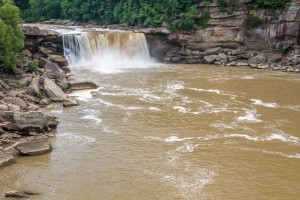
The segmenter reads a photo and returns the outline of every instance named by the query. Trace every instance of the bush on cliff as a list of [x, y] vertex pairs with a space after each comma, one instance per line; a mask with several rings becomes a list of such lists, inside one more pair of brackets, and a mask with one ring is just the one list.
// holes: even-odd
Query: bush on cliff
[[284, 7], [287, 3], [291, 1], [292, 0], [255, 0], [255, 5], [256, 3], [259, 7], [266, 8], [280, 8]]
[[18, 7], [12, 5], [10, 1], [6, 0], [0, 0], [0, 68], [7, 70], [11, 72], [16, 72], [16, 67], [18, 59], [20, 52], [24, 46], [24, 37], [23, 33], [18, 26], [21, 19], [19, 15], [19, 11]]
[[247, 29], [251, 29], [256, 28], [262, 25], [263, 24], [263, 20], [261, 19], [260, 18], [256, 12], [254, 11], [252, 11], [248, 14], [247, 15], [245, 21], [245, 28]]

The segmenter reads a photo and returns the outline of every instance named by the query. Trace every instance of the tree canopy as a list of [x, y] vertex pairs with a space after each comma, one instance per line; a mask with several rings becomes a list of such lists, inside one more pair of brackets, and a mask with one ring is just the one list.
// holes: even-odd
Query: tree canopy
[[17, 58], [24, 45], [24, 37], [23, 33], [18, 26], [20, 22], [19, 9], [18, 7], [12, 5], [10, 1], [6, 0], [0, 0], [0, 67], [11, 70], [13, 72], [16, 70]]

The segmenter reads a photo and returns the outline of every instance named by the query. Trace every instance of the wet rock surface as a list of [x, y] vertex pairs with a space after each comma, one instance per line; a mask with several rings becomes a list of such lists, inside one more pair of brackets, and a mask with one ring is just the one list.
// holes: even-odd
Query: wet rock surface
[[39, 195], [38, 193], [30, 191], [19, 191], [13, 190], [11, 191], [5, 192], [4, 196], [10, 198], [8, 197], [13, 198], [29, 198], [31, 196], [35, 195]]
[[2, 167], [6, 167], [10, 165], [15, 163], [16, 162], [14, 158], [11, 154], [8, 154], [0, 150], [0, 170]]
[[51, 152], [52, 148], [48, 138], [46, 137], [27, 137], [20, 140], [18, 146], [17, 144], [16, 148], [20, 153], [22, 155], [34, 156], [39, 155], [43, 155]]

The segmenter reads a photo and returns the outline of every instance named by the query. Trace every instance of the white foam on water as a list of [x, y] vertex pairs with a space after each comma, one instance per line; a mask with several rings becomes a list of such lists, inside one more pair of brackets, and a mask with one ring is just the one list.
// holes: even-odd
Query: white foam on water
[[193, 152], [196, 147], [200, 145], [198, 144], [191, 144], [185, 143], [184, 145], [176, 148], [176, 151], [181, 152], [189, 152], [189, 153]]
[[187, 88], [194, 91], [204, 92], [208, 92], [212, 93], [221, 94], [221, 91], [220, 90], [212, 89], [208, 89], [194, 88]]
[[184, 82], [173, 82], [169, 84], [168, 83], [166, 90], [165, 88], [165, 92], [169, 94], [173, 94], [173, 95], [175, 94], [177, 90], [184, 89], [185, 89]]
[[255, 77], [251, 75], [245, 75], [247, 76], [242, 76], [241, 79], [251, 80], [256, 78]]
[[234, 129], [238, 127], [238, 125], [236, 123], [226, 124], [222, 122], [218, 122], [216, 123], [210, 124], [210, 126], [216, 128], [220, 130], [229, 129]]
[[297, 137], [287, 134], [283, 132], [278, 132], [280, 133], [273, 133], [257, 136], [253, 136], [246, 134], [235, 134], [237, 133], [231, 134], [211, 134], [203, 136], [193, 137], [186, 137], [170, 136], [166, 138], [163, 138], [151, 136], [144, 137], [145, 140], [156, 141], [167, 142], [165, 143], [181, 142], [191, 140], [199, 140], [203, 141], [216, 140], [227, 138], [241, 138], [256, 142], [262, 142], [267, 141], [278, 140], [282, 142], [294, 144], [299, 145], [300, 143], [300, 139]]
[[85, 101], [89, 99], [92, 99], [93, 98], [91, 92], [94, 92], [98, 90], [96, 89], [92, 89], [88, 90], [79, 90], [72, 93], [67, 96], [74, 97], [76, 97], [81, 100], [85, 100]]
[[260, 122], [262, 121], [257, 118], [261, 115], [256, 113], [258, 112], [255, 110], [246, 110], [245, 115], [239, 117], [236, 119], [240, 122], [248, 122], [255, 123]]
[[98, 141], [94, 138], [89, 136], [79, 135], [74, 134], [70, 133], [61, 133], [56, 136], [64, 138], [68, 140], [71, 140], [73, 144], [74, 143], [83, 144], [92, 143], [96, 141]]
[[[299, 138], [291, 135], [289, 135], [283, 132], [279, 132], [281, 133], [274, 133], [258, 136], [252, 136], [245, 134], [225, 134], [223, 137], [226, 138], [232, 138], [236, 137], [240, 138], [244, 138], [251, 141], [261, 142], [265, 141], [269, 141], [278, 140], [282, 142], [295, 144], [299, 144], [300, 142]], [[222, 138], [222, 136], [220, 137]]]
[[284, 156], [290, 158], [295, 158], [300, 159], [300, 154], [296, 153], [298, 154], [286, 155]]
[[189, 200], [202, 199], [202, 198], [206, 199], [205, 197], [206, 195], [203, 190], [208, 185], [214, 183], [214, 178], [218, 175], [214, 172], [203, 168], [193, 168], [189, 162], [187, 168], [183, 169], [188, 173], [178, 174], [180, 173], [164, 172], [158, 172], [149, 170], [145, 170], [144, 173], [159, 178], [161, 182], [164, 182], [168, 184], [176, 189], [174, 193], [174, 195], [179, 196], [183, 199]]
[[98, 123], [102, 122], [102, 119], [96, 117], [92, 115], [85, 115], [87, 116], [83, 116], [82, 119], [87, 119], [96, 121], [96, 124], [100, 124]]
[[128, 107], [120, 105], [117, 105], [117, 107], [121, 108], [119, 109], [128, 110], [140, 110], [144, 109], [144, 108], [136, 106], [128, 106]]
[[104, 126], [102, 130], [103, 132], [108, 133], [119, 134], [119, 132], [117, 131], [115, 131], [111, 129], [108, 127]]
[[273, 133], [264, 137], [263, 140], [268, 141], [275, 140], [279, 140], [283, 142], [294, 143], [298, 143], [300, 142], [299, 138], [285, 133], [282, 131], [278, 132], [280, 133]]
[[240, 138], [244, 138], [248, 140], [255, 141], [259, 141], [259, 137], [254, 137], [244, 134], [226, 134], [225, 133], [224, 138], [232, 138], [236, 137]]
[[191, 110], [189, 109], [184, 108], [186, 107], [181, 106], [174, 106], [173, 109], [178, 110], [178, 112], [183, 113], [187, 113]]
[[144, 139], [150, 141], [161, 141], [162, 142], [166, 140], [164, 139], [159, 137], [151, 136], [145, 136]]
[[54, 113], [60, 114], [63, 113], [63, 110], [52, 110], [49, 112]]
[[181, 142], [182, 141], [194, 139], [196, 137], [189, 137], [183, 138], [179, 138], [176, 136], [171, 136], [167, 138], [164, 140], [164, 141], [168, 143], [175, 142]]
[[251, 102], [252, 100], [254, 105], [259, 105], [270, 108], [277, 108], [280, 106], [276, 103], [265, 103], [261, 100], [255, 99], [251, 99]]
[[300, 111], [300, 106], [297, 106], [290, 105], [286, 106], [282, 106], [282, 108], [289, 109], [295, 111]]
[[161, 109], [156, 107], [149, 107], [149, 110], [157, 111], [161, 111]]
[[98, 99], [96, 100], [107, 107], [110, 107], [115, 106], [115, 105], [109, 102], [105, 101], [101, 99]]

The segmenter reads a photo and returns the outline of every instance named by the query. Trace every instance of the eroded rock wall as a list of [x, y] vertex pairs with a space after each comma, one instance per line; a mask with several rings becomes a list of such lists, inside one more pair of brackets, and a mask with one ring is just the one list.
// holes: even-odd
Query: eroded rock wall
[[[238, 65], [255, 67], [260, 68], [268, 68], [279, 69], [285, 71], [299, 71], [300, 67], [298, 60], [299, 56], [300, 30], [300, 0], [293, 0], [283, 9], [271, 10], [261, 9], [255, 10], [256, 14], [262, 19], [264, 25], [251, 29], [246, 29], [244, 25], [247, 15], [250, 11], [249, 6], [253, 0], [237, 0], [238, 6], [231, 12], [221, 12], [218, 3], [200, 3], [197, 9], [201, 10], [208, 9], [211, 16], [208, 24], [208, 28], [192, 32], [175, 32], [167, 34], [168, 42], [180, 44], [168, 50], [163, 60], [164, 62], [179, 63], [208, 63], [212, 64], [236, 66]], [[248, 60], [258, 55], [264, 57], [261, 63], [255, 64]], [[207, 54], [207, 52], [214, 52], [214, 48], [221, 48], [213, 53]], [[236, 50], [236, 52], [232, 54]]]

